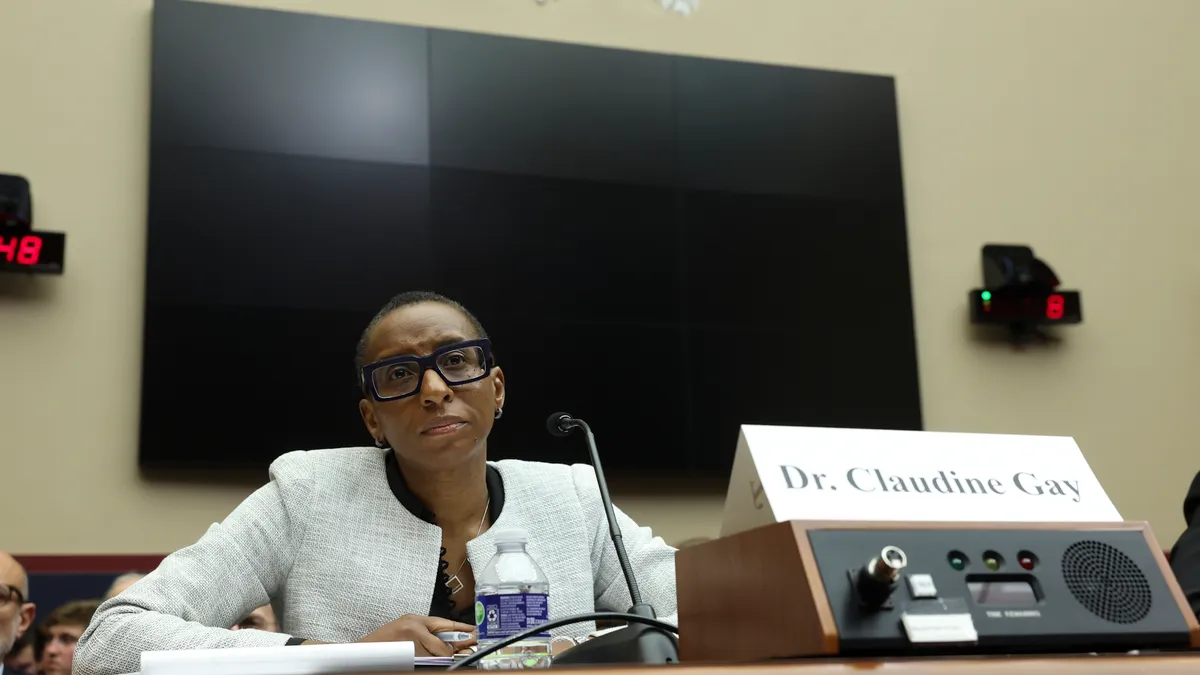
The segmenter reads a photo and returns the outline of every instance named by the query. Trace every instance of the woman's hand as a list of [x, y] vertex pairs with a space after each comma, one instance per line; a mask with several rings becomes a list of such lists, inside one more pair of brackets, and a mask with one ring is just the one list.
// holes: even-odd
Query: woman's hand
[[475, 637], [466, 641], [450, 643], [445, 642], [436, 637], [435, 633], [456, 631], [467, 632], [474, 636], [476, 630], [475, 626], [451, 621], [447, 619], [414, 615], [404, 615], [359, 640], [358, 642], [385, 642], [408, 641], [414, 642], [415, 656], [453, 656], [455, 652], [476, 643]]

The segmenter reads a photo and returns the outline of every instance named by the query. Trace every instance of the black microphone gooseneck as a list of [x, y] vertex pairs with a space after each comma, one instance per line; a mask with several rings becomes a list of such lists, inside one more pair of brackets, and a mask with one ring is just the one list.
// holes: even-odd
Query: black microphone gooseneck
[[[679, 662], [678, 642], [675, 636], [645, 624], [638, 624], [594, 639], [572, 648], [554, 659], [558, 663], [635, 663], [658, 664]], [[578, 427], [584, 431], [602, 502], [609, 525], [610, 536], [631, 597], [632, 606], [628, 613], [650, 619], [657, 619], [652, 605], [643, 602], [628, 555], [623, 543], [623, 537], [614, 510], [593, 433], [587, 423], [566, 413], [555, 413], [547, 419], [547, 429], [554, 436], [565, 437]]]
[[[553, 435], [564, 437], [568, 435], [577, 427], [585, 432], [586, 440], [595, 472], [603, 506], [605, 511], [609, 527], [610, 536], [634, 606], [643, 604], [639, 588], [623, 542], [623, 537], [613, 509], [613, 505], [596, 445], [594, 435], [587, 422], [564, 413], [556, 413], [548, 420], [548, 427]], [[652, 614], [647, 618], [656, 618]]]

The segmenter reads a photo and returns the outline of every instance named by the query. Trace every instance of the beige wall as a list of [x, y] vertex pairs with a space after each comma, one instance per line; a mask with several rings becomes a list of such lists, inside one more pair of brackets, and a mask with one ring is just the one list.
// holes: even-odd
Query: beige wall
[[[1200, 423], [1200, 208], [1200, 39], [1200, 1], [1187, 0], [705, 0], [692, 20], [667, 14], [650, 0], [489, 0], [266, 0], [249, 4], [562, 40], [889, 74], [898, 80], [921, 380], [929, 429], [1074, 435], [1127, 519], [1149, 519], [1165, 543], [1181, 530], [1180, 502], [1188, 480], [1200, 467], [1200, 453], [1193, 441]], [[68, 273], [60, 279], [0, 279], [0, 547], [19, 552], [154, 552], [187, 544], [236, 504], [248, 488], [149, 484], [138, 479], [135, 460], [147, 152], [150, 0], [1, 0], [0, 172], [20, 172], [33, 180], [39, 226], [69, 232]], [[1062, 346], [1018, 353], [1006, 346], [976, 341], [966, 326], [964, 295], [979, 279], [978, 247], [986, 241], [1031, 242], [1070, 285], [1084, 289], [1086, 324], [1066, 331]], [[673, 540], [716, 532], [720, 497], [675, 495], [623, 499], [629, 511]]]

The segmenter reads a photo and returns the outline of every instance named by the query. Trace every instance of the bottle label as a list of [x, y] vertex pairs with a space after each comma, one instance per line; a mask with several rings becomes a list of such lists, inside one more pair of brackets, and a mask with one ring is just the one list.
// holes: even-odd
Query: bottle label
[[[548, 594], [517, 593], [515, 594], [478, 595], [475, 609], [479, 640], [503, 639], [548, 621]], [[533, 637], [548, 637], [550, 632], [542, 632]]]

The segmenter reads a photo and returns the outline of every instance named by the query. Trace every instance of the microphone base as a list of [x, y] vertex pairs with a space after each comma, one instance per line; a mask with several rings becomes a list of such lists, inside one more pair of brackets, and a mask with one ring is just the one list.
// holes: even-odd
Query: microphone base
[[[662, 630], [641, 624], [631, 623], [625, 627], [575, 646], [553, 659], [554, 665], [601, 664], [637, 664], [654, 665], [679, 663], [678, 639], [675, 635]], [[648, 605], [640, 604], [631, 609], [630, 613], [649, 618], [655, 618], [654, 610]]]

